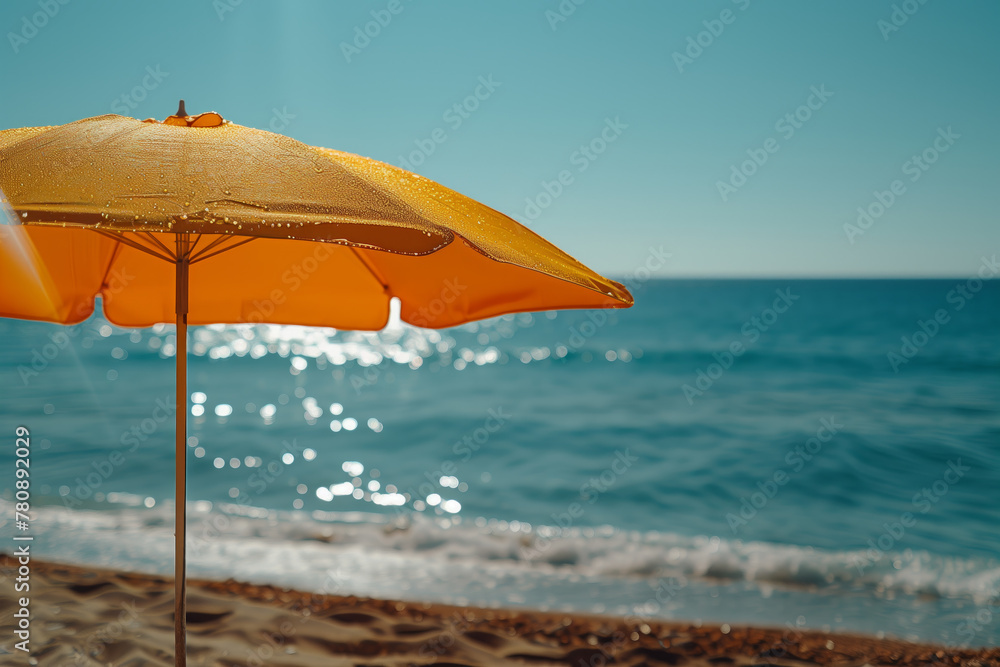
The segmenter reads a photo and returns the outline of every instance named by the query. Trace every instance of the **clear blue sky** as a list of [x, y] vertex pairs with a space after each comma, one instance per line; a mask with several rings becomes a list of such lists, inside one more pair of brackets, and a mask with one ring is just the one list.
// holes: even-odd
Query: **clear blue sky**
[[[6, 0], [0, 6], [0, 65], [5, 102], [0, 108], [0, 128], [62, 123], [119, 110], [140, 118], [169, 116], [182, 96], [191, 112], [215, 110], [236, 123], [280, 131], [304, 142], [346, 150], [399, 165], [415, 150], [425, 159], [413, 170], [511, 214], [597, 270], [619, 276], [646, 262], [651, 245], [673, 254], [660, 276], [965, 276], [976, 270], [981, 254], [1000, 253], [997, 207], [1000, 148], [1000, 2], [912, 0], [629, 2], [555, 0], [490, 2], [205, 0], [165, 2]], [[860, 235], [844, 229], [898, 178], [901, 195]], [[933, 146], [939, 130], [950, 128], [953, 136], [926, 170], [907, 161]], [[833, 93], [825, 101], [816, 96], [804, 122], [775, 124], [808, 102], [812, 86]], [[731, 170], [751, 157], [747, 151], [768, 159], [737, 188]], [[451, 108], [476, 92], [480, 78], [500, 84], [482, 87], [463, 117]], [[542, 183], [556, 181], [565, 169], [563, 191], [549, 202]], [[608, 126], [603, 154], [575, 153], [599, 138]], [[701, 33], [702, 48], [677, 59]], [[378, 17], [385, 25], [370, 24], [368, 43], [356, 35]], [[540, 197], [544, 211], [529, 210], [526, 200]], [[576, 7], [570, 16], [558, 15], [559, 7]]]

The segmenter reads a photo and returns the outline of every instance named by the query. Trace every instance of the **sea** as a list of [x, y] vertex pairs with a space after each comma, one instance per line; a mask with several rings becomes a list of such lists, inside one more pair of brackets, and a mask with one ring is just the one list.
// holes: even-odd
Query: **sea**
[[[936, 280], [650, 280], [631, 283], [634, 309], [522, 313], [443, 330], [419, 329], [394, 321], [380, 333], [263, 325], [195, 327], [190, 331], [187, 490], [189, 576], [265, 583], [327, 593], [483, 606], [610, 614], [641, 622], [660, 620], [854, 632], [971, 647], [1000, 644], [1000, 289], [986, 259], [967, 276]], [[171, 325], [126, 330], [109, 324], [99, 313], [75, 327], [0, 318], [0, 458], [0, 551], [13, 552], [12, 534], [31, 534], [35, 558], [169, 575], [173, 566], [175, 333]], [[30, 431], [30, 524], [25, 532], [14, 526], [16, 428]]]

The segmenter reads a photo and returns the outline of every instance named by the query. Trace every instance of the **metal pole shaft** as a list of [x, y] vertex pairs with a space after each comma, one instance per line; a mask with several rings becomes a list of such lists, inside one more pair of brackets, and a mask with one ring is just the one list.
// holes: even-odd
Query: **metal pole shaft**
[[175, 495], [175, 667], [186, 667], [186, 468], [187, 360], [188, 280], [189, 274], [188, 241], [186, 234], [178, 234], [176, 242], [177, 247], [175, 308], [176, 314], [176, 353], [175, 357], [176, 379]]

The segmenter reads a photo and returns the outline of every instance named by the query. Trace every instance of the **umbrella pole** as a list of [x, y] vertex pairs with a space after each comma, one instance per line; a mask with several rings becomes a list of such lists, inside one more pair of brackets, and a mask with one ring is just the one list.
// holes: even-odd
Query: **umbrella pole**
[[175, 308], [176, 314], [176, 353], [175, 357], [176, 381], [175, 501], [175, 667], [186, 667], [186, 450], [187, 384], [187, 358], [188, 283], [189, 271], [188, 242], [187, 234], [178, 234], [176, 242], [177, 247]]

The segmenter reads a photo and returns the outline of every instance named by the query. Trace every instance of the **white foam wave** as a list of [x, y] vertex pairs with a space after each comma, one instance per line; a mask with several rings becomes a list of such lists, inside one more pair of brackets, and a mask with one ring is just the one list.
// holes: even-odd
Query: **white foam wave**
[[[987, 559], [947, 557], [914, 550], [876, 554], [862, 550], [828, 551], [804, 546], [685, 536], [658, 532], [636, 533], [606, 527], [563, 529], [512, 522], [429, 517], [421, 514], [399, 515], [317, 512], [289, 512], [198, 502], [189, 504], [189, 552], [193, 570], [208, 576], [232, 577], [234, 563], [247, 579], [264, 582], [277, 576], [290, 585], [309, 585], [315, 571], [332, 563], [351, 564], [371, 579], [404, 580], [409, 572], [420, 571], [429, 587], [437, 578], [442, 586], [466, 576], [472, 582], [485, 567], [498, 577], [522, 580], [550, 577], [591, 580], [684, 578], [689, 580], [746, 582], [761, 588], [796, 588], [827, 594], [862, 592], [889, 599], [899, 595], [971, 600], [978, 605], [1000, 597], [1000, 563]], [[45, 551], [58, 550], [60, 559], [72, 561], [98, 560], [118, 566], [131, 562], [135, 569], [168, 571], [173, 510], [168, 503], [151, 509], [72, 510], [54, 505], [36, 510], [33, 524]], [[0, 500], [0, 517], [14, 515], [9, 502]], [[0, 531], [12, 531], [9, 519]], [[385, 574], [398, 567], [399, 575]], [[369, 594], [385, 593], [371, 588]]]

